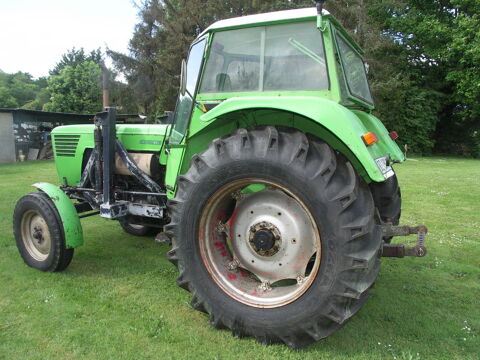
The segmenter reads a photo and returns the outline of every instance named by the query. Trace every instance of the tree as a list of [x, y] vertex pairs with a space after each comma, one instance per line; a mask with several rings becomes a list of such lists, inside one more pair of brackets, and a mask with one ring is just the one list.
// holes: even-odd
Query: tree
[[18, 103], [16, 100], [11, 94], [8, 88], [4, 87], [0, 87], [0, 108], [16, 108], [18, 107]]
[[49, 111], [81, 113], [95, 113], [101, 111], [102, 107], [102, 91], [100, 83], [101, 75], [100, 67], [91, 60], [87, 60], [74, 66], [68, 64], [60, 71], [59, 75], [52, 75], [48, 80], [48, 90], [51, 94], [50, 101], [44, 105], [44, 110]]
[[17, 107], [33, 109], [41, 109], [42, 105], [48, 100], [48, 96], [46, 96], [46, 79], [42, 78], [35, 80], [29, 73], [19, 72], [12, 74], [8, 74], [4, 72], [0, 72], [0, 82], [1, 96], [0, 107]]
[[50, 72], [50, 75], [60, 75], [61, 70], [68, 66], [76, 67], [86, 61], [91, 61], [98, 64], [102, 61], [102, 53], [100, 49], [92, 50], [90, 53], [86, 54], [83, 48], [78, 49], [78, 50], [74, 47], [63, 54], [61, 59]]
[[437, 152], [469, 154], [474, 155], [480, 151], [480, 141], [478, 137], [480, 122], [480, 110], [478, 101], [480, 97], [478, 64], [480, 59], [480, 5], [479, 1], [461, 0], [411, 0], [399, 2], [394, 1], [388, 2], [377, 0], [371, 10], [373, 15], [383, 26], [385, 32], [400, 48], [398, 68], [400, 72], [407, 74], [413, 86], [411, 94], [415, 96], [417, 90], [426, 91], [430, 100], [434, 100], [434, 107], [424, 107], [417, 122], [420, 127], [422, 123], [422, 115], [436, 109], [436, 121], [431, 136], [431, 142]]
[[[39, 79], [38, 82], [46, 82], [48, 86], [45, 91], [38, 92], [36, 100], [27, 105], [34, 107], [47, 97], [48, 101], [43, 108], [44, 110], [51, 111], [85, 113], [94, 113], [102, 110], [102, 78], [100, 64], [103, 60], [102, 52], [98, 49], [86, 54], [82, 47], [79, 51], [74, 48], [62, 55], [61, 61], [50, 71], [51, 75], [48, 79]], [[131, 91], [126, 85], [116, 80], [117, 73], [110, 71], [110, 105], [120, 107], [122, 112], [127, 113], [136, 113], [138, 108], [132, 98]]]

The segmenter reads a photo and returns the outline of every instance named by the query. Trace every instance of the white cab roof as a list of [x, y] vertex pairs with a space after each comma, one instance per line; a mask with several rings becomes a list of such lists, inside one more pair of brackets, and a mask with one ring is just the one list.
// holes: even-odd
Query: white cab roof
[[[200, 36], [211, 30], [216, 29], [238, 27], [250, 24], [263, 23], [293, 19], [311, 18], [317, 16], [317, 11], [315, 7], [306, 8], [273, 12], [239, 17], [218, 21], [213, 24], [203, 31]], [[327, 10], [323, 10], [322, 14], [326, 15], [330, 14]]]

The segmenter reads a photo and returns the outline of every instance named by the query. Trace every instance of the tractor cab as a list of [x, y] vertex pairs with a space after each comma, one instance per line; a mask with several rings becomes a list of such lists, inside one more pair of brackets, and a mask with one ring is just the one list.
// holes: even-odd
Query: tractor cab
[[192, 107], [195, 102], [205, 113], [223, 101], [233, 98], [251, 96], [261, 97], [282, 96], [305, 96], [323, 98], [346, 106], [357, 107], [368, 111], [373, 109], [373, 100], [369, 87], [361, 49], [342, 27], [327, 11], [323, 10], [321, 17], [323, 23], [319, 27], [317, 8], [307, 8], [247, 16], [216, 22], [199, 35], [191, 47], [187, 62], [183, 68], [180, 96], [175, 114], [175, 123], [171, 141], [175, 143], [180, 142], [188, 125]]

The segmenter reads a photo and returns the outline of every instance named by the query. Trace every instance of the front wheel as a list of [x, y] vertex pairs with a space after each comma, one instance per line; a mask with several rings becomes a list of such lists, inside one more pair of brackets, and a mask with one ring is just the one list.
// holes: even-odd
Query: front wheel
[[120, 219], [119, 221], [120, 225], [125, 232], [132, 235], [141, 237], [144, 236], [150, 236], [155, 234], [159, 232], [159, 229], [152, 227], [144, 225], [138, 224], [136, 224], [132, 222], [127, 219]]
[[189, 171], [179, 179], [177, 197], [168, 203], [172, 222], [166, 228], [173, 241], [169, 259], [179, 267], [180, 275], [176, 283], [193, 294], [191, 305], [196, 309], [209, 314], [211, 323], [215, 328], [230, 328], [235, 336], [253, 336], [262, 343], [282, 342], [291, 347], [299, 347], [328, 336], [338, 329], [361, 308], [379, 271], [379, 251], [382, 240], [374, 220], [374, 204], [368, 187], [355, 173], [352, 167], [344, 157], [336, 153], [326, 144], [314, 138], [309, 139], [301, 132], [266, 127], [250, 130], [240, 129], [233, 135], [213, 141], [207, 150], [193, 158]]
[[69, 265], [73, 257], [74, 252], [74, 248], [66, 248], [65, 238], [62, 223], [56, 207], [48, 196], [42, 192], [35, 192], [24, 196], [18, 201], [14, 211], [13, 222], [13, 228], [17, 246], [21, 256], [26, 264], [41, 271], [62, 271]]

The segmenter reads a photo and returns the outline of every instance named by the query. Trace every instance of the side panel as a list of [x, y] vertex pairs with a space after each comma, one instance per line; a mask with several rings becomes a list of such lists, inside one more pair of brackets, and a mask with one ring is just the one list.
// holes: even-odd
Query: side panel
[[51, 199], [55, 205], [60, 216], [64, 231], [66, 242], [66, 246], [69, 248], [74, 248], [83, 245], [84, 242], [83, 237], [83, 230], [76, 210], [70, 198], [59, 188], [53, 184], [45, 183], [37, 183], [32, 185], [46, 193]]
[[82, 127], [74, 125], [55, 128], [52, 132], [52, 142], [56, 168], [60, 184], [72, 186], [77, 185], [81, 177], [82, 162], [85, 149], [94, 147], [94, 142], [93, 133], [94, 125]]

